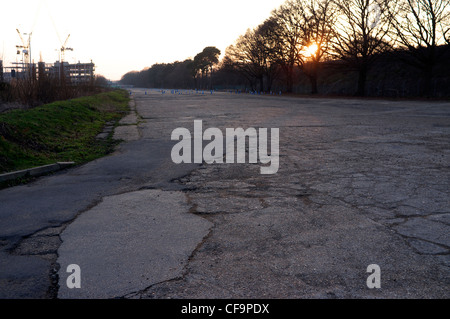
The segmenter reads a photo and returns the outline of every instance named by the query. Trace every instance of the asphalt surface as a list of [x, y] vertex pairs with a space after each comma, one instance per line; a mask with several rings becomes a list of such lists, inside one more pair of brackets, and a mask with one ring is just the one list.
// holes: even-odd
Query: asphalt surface
[[[113, 155], [43, 178], [30, 184], [0, 191], [0, 298], [277, 298], [449, 298], [450, 283], [450, 212], [449, 207], [450, 103], [344, 99], [317, 99], [185, 91], [165, 91], [135, 89], [133, 111], [116, 131], [116, 137], [125, 140]], [[205, 128], [280, 128], [280, 168], [276, 175], [260, 175], [261, 164], [173, 164], [170, 153], [176, 142], [170, 140], [172, 130], [186, 128], [193, 132], [194, 120], [202, 120]], [[75, 263], [81, 267], [81, 289], [68, 289], [66, 283], [68, 277], [67, 266]], [[369, 289], [366, 284], [370, 264], [379, 264], [381, 271], [381, 289]]]

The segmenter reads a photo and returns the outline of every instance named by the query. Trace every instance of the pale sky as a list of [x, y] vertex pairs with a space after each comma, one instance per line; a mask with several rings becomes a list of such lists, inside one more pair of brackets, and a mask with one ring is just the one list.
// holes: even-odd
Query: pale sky
[[[125, 1], [109, 0], [19, 0], [3, 0], [0, 4], [0, 60], [3, 56], [4, 65], [8, 66], [17, 59], [16, 48], [21, 42], [17, 29], [23, 34], [32, 32], [31, 43], [32, 59], [37, 63], [40, 59], [40, 53], [45, 62], [52, 63], [59, 59], [59, 49], [70, 34], [67, 44], [73, 51], [67, 51], [65, 61], [72, 63], [93, 61], [96, 65], [96, 74], [100, 74], [112, 80], [119, 80], [124, 73], [135, 70], [139, 71], [156, 63], [165, 63], [184, 60], [193, 57], [207, 46], [216, 46], [224, 53], [225, 49], [249, 28], [255, 27], [269, 17], [272, 10], [279, 7], [285, 0], [173, 0], [155, 1], [129, 0]], [[28, 39], [25, 34], [24, 41]]]

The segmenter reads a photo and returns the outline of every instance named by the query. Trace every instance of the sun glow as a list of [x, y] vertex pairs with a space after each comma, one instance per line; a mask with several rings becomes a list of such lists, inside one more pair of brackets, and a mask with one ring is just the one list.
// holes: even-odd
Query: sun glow
[[314, 44], [309, 45], [305, 50], [307, 56], [310, 57], [315, 56], [317, 53], [319, 49], [318, 45], [316, 43], [312, 43]]

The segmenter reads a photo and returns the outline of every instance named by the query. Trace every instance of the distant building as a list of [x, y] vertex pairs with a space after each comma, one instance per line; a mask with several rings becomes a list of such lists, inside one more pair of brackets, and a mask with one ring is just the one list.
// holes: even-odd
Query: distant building
[[48, 64], [43, 62], [39, 62], [36, 69], [36, 64], [12, 63], [14, 66], [4, 67], [2, 61], [0, 61], [0, 81], [11, 82], [12, 79], [23, 79], [27, 78], [38, 79], [43, 76], [45, 76], [66, 81], [67, 83], [76, 84], [89, 83], [95, 79], [95, 65], [92, 61], [89, 63], [81, 63], [71, 64], [67, 62], [62, 63], [58, 61], [53, 64]]
[[61, 77], [60, 74], [69, 82], [73, 84], [77, 84], [88, 83], [95, 79], [95, 64], [91, 62], [89, 63], [82, 63], [78, 62], [77, 64], [70, 64], [67, 62], [59, 63], [61, 62], [57, 61], [47, 70], [48, 74], [59, 77]]

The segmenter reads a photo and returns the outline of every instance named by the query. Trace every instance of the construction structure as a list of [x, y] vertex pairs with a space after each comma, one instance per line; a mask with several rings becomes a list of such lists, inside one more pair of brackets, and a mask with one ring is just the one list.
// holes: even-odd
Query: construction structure
[[[70, 36], [69, 33], [65, 41], [58, 50], [60, 53], [59, 60], [52, 64], [48, 64], [41, 61], [36, 65], [31, 57], [31, 40], [32, 32], [22, 34], [17, 28], [16, 30], [21, 41], [21, 45], [16, 45], [17, 53], [16, 62], [12, 62], [10, 66], [4, 66], [2, 60], [0, 60], [0, 82], [11, 82], [15, 80], [24, 80], [28, 79], [35, 80], [45, 77], [58, 80], [63, 83], [76, 85], [92, 83], [95, 78], [95, 65], [92, 60], [88, 63], [79, 63], [71, 64], [65, 61], [65, 52], [74, 50], [66, 46]], [[23, 37], [28, 36], [28, 38]]]
[[46, 64], [40, 61], [38, 68], [39, 69], [38, 76], [44, 74], [49, 77], [57, 79], [64, 81], [68, 84], [82, 84], [89, 83], [95, 79], [95, 65], [92, 61], [89, 63], [81, 63], [71, 64], [67, 62], [61, 62], [57, 61], [53, 64]]
[[12, 63], [12, 66], [4, 67], [2, 62], [0, 59], [0, 82], [10, 82], [16, 79], [29, 79], [36, 80], [43, 76], [45, 76], [65, 82], [67, 84], [86, 84], [92, 82], [95, 78], [95, 65], [92, 61], [88, 63], [81, 63], [71, 64], [67, 62], [62, 62], [57, 61], [53, 64], [49, 64], [44, 62], [39, 62], [37, 65], [33, 63], [31, 64], [18, 62]]

